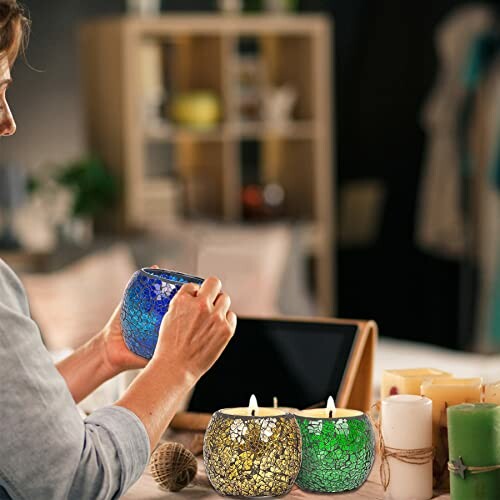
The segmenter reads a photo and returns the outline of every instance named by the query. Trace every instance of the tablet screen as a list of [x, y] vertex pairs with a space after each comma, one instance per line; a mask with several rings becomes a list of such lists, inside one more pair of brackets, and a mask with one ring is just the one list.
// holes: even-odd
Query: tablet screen
[[198, 383], [195, 389], [188, 410], [211, 413], [222, 408], [247, 406], [250, 395], [256, 394], [259, 406], [272, 406], [273, 397], [277, 397], [280, 406], [293, 407], [301, 409], [326, 401], [329, 395], [337, 396], [356, 336], [358, 326], [329, 323], [239, 318], [235, 335], [221, 357], [212, 368]]

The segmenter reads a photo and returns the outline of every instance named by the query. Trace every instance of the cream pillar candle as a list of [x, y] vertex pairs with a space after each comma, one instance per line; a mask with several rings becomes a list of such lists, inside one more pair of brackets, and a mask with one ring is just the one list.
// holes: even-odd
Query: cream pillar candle
[[453, 377], [450, 373], [431, 368], [413, 368], [410, 369], [384, 370], [382, 378], [381, 391], [381, 399], [392, 395], [403, 394], [409, 394], [420, 395], [420, 385], [426, 380], [441, 377]]
[[[415, 395], [396, 395], [385, 398], [382, 402], [381, 419], [382, 435], [387, 453], [403, 454], [416, 463], [407, 463], [389, 455], [386, 458], [390, 473], [385, 498], [392, 500], [426, 500], [431, 499], [433, 494], [432, 481], [432, 401], [427, 398]], [[402, 450], [408, 450], [405, 454]]]
[[484, 395], [484, 399], [483, 399], [485, 403], [492, 403], [500, 405], [500, 381], [493, 383], [489, 384], [485, 384], [483, 387]]
[[481, 401], [482, 383], [482, 377], [465, 379], [451, 378], [436, 379], [424, 381], [421, 387], [421, 394], [427, 397], [433, 401], [432, 415], [433, 421], [433, 445], [435, 448], [435, 453], [433, 469], [434, 477], [434, 487], [441, 489], [449, 489], [449, 477], [447, 465], [448, 461], [447, 416], [447, 407], [464, 403], [477, 403]]

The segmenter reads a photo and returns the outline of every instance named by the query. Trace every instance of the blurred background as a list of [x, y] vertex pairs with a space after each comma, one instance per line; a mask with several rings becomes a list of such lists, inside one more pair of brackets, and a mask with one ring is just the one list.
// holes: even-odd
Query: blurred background
[[[329, 316], [376, 319], [384, 336], [435, 344], [449, 348], [487, 352], [495, 351], [500, 343], [500, 293], [498, 191], [500, 184], [500, 87], [498, 3], [445, 0], [413, 3], [391, 0], [223, 0], [219, 1], [97, 0], [25, 0], [34, 26], [25, 61], [16, 62], [9, 99], [19, 129], [14, 137], [3, 140], [0, 152], [1, 256], [21, 274], [29, 293], [32, 310], [50, 348], [75, 347], [109, 315], [133, 269], [154, 263], [198, 275], [220, 274], [239, 314]], [[74, 321], [74, 337], [69, 340], [59, 325]]]

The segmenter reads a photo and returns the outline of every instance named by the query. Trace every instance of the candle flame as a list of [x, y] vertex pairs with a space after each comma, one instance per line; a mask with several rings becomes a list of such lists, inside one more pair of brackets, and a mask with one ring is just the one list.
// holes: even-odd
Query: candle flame
[[331, 396], [330, 395], [327, 401], [327, 405], [326, 407], [327, 413], [329, 418], [332, 418], [335, 413], [336, 409], [335, 403], [333, 397]]
[[259, 407], [258, 406], [257, 400], [255, 395], [251, 395], [249, 402], [249, 414], [253, 416], [255, 416], [256, 413]]

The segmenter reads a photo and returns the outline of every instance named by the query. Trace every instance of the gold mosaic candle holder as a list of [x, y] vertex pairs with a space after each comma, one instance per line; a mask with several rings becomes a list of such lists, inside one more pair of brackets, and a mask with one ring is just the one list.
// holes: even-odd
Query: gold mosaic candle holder
[[251, 415], [248, 408], [222, 409], [213, 414], [205, 434], [203, 455], [208, 479], [216, 491], [223, 496], [252, 497], [280, 496], [288, 493], [294, 484], [301, 465], [301, 451], [302, 443], [300, 430], [294, 416], [279, 409], [267, 408], [260, 408]]

